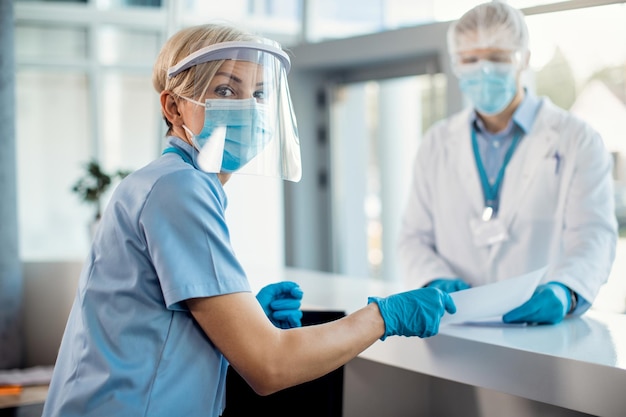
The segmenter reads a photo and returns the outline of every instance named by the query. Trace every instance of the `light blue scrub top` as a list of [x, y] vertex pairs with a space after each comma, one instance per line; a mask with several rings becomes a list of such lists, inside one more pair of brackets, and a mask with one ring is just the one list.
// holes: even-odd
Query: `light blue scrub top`
[[228, 363], [191, 316], [184, 301], [191, 298], [251, 291], [246, 276], [232, 249], [224, 216], [227, 199], [217, 175], [198, 170], [196, 162], [197, 152], [181, 139], [169, 137], [169, 144], [188, 154], [191, 165], [175, 153], [169, 153], [130, 175], [119, 184], [106, 209], [81, 275], [78, 290], [67, 324], [42, 416], [132, 416], [167, 417], [220, 416], [224, 407], [226, 374]]

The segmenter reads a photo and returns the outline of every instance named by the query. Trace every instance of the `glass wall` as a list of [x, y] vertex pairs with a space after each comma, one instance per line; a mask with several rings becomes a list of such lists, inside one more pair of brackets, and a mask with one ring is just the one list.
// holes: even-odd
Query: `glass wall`
[[[228, 2], [156, 0], [148, 1], [100, 0], [68, 1], [19, 1], [15, 2], [16, 17], [18, 182], [21, 256], [26, 260], [51, 259], [74, 259], [85, 255], [88, 245], [87, 225], [94, 208], [82, 203], [70, 189], [88, 161], [95, 157], [106, 171], [137, 169], [159, 154], [164, 127], [150, 80], [152, 64], [162, 42], [179, 27], [216, 20], [231, 22], [276, 39], [288, 47], [304, 42], [315, 42], [455, 19], [475, 3], [458, 0], [356, 0], [339, 2], [327, 0], [233, 0]], [[624, 143], [626, 112], [626, 12], [624, 3], [595, 6], [607, 1], [563, 2], [532, 0], [510, 1], [527, 12], [531, 36], [531, 87], [592, 124], [601, 133], [614, 156], [619, 219], [626, 219], [626, 151]], [[422, 115], [415, 123], [412, 147], [417, 146], [420, 134], [445, 113], [446, 104], [440, 95], [454, 79], [438, 74], [385, 81], [375, 80], [336, 87], [335, 117], [351, 110], [369, 115], [359, 140], [336, 152], [351, 152], [364, 144], [362, 164], [366, 173], [362, 196], [351, 201], [362, 211], [363, 267], [374, 276], [385, 275], [385, 239], [391, 239], [394, 230], [384, 226], [384, 209], [389, 189], [381, 177], [385, 164], [379, 135], [402, 113], [394, 112], [392, 92], [398, 82], [422, 97], [411, 104]], [[621, 239], [615, 270], [603, 299], [608, 307], [623, 310], [625, 290], [617, 277], [626, 273], [626, 245]], [[349, 255], [338, 251], [337, 263], [348, 266]], [[343, 208], [330, 221], [335, 225], [349, 224], [341, 222]], [[334, 238], [340, 242], [349, 232], [339, 227]], [[344, 125], [345, 137], [350, 137], [350, 127]], [[364, 99], [352, 108], [356, 96]], [[438, 55], [446, 58], [446, 51], [440, 50]], [[572, 11], [567, 7], [585, 7]]]
[[[81, 24], [71, 21], [63, 25], [62, 20], [69, 11], [86, 11], [83, 5], [72, 5], [59, 10], [47, 8], [49, 22], [40, 16], [29, 14], [16, 22], [17, 110], [18, 206], [21, 257], [25, 260], [64, 260], [83, 259], [89, 247], [90, 229], [96, 210], [96, 205], [84, 201], [71, 189], [84, 174], [88, 162], [95, 159], [108, 174], [120, 169], [133, 171], [159, 154], [162, 123], [151, 82], [151, 67], [163, 38], [160, 30], [143, 30], [114, 24], [87, 22]], [[106, 205], [110, 192], [102, 196], [101, 205]]]
[[412, 177], [410, 173], [413, 159], [423, 133], [433, 123], [445, 116], [445, 96], [446, 80], [444, 74], [426, 74], [421, 75], [336, 85], [332, 95], [331, 114], [331, 139], [332, 238], [333, 272], [391, 280], [399, 276], [395, 251], [400, 216], [405, 205], [405, 195]]
[[78, 62], [86, 62], [88, 50], [87, 44], [88, 42], [87, 31], [85, 27], [80, 27], [64, 26], [56, 24], [39, 24], [32, 22], [18, 23], [15, 30], [16, 46], [15, 50], [17, 62], [31, 62], [35, 63], [44, 61], [49, 63]]
[[93, 142], [85, 139], [90, 137], [93, 121], [89, 113], [88, 78], [84, 72], [21, 70], [17, 75], [17, 121], [18, 195], [20, 250], [23, 259], [65, 259], [83, 255], [88, 242], [88, 218], [91, 214], [78, 204], [71, 194], [72, 181], [79, 176], [81, 168], [79, 162], [84, 161], [93, 153]]

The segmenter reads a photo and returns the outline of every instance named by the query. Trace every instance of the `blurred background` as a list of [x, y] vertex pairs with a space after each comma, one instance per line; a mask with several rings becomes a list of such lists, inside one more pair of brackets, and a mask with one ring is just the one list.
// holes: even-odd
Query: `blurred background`
[[[17, 179], [20, 257], [25, 263], [82, 261], [88, 252], [94, 205], [83, 202], [71, 187], [84, 175], [86, 163], [95, 159], [104, 172], [133, 171], [157, 157], [163, 149], [165, 128], [151, 81], [152, 65], [162, 43], [181, 27], [218, 20], [233, 23], [281, 42], [293, 58], [290, 86], [301, 134], [304, 177], [297, 185], [264, 178], [237, 178], [226, 185], [233, 244], [246, 267], [278, 265], [399, 281], [395, 255], [395, 241], [410, 177], [408, 172], [423, 133], [435, 122], [461, 109], [465, 105], [447, 61], [445, 34], [448, 23], [479, 2], [464, 0], [209, 0], [124, 0], [40, 1], [14, 1], [15, 22]], [[616, 217], [626, 231], [626, 4], [622, 1], [592, 0], [513, 0], [509, 3], [525, 12], [530, 31], [531, 68], [527, 81], [529, 88], [589, 122], [602, 135], [615, 160]], [[626, 310], [626, 237], [621, 238], [612, 275], [593, 308], [622, 312]], [[116, 180], [101, 198], [104, 205]]]

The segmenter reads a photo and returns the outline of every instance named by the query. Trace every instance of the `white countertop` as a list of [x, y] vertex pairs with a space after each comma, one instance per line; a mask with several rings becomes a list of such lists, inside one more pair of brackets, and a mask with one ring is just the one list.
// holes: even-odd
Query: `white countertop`
[[[392, 337], [376, 342], [359, 357], [416, 372], [498, 391], [595, 415], [626, 417], [626, 315], [591, 310], [581, 317], [567, 318], [557, 325], [539, 326], [506, 326], [449, 325], [441, 328], [438, 335], [428, 339]], [[403, 290], [400, 284], [392, 284], [365, 278], [359, 278], [309, 271], [287, 269], [278, 273], [264, 274], [265, 282], [251, 280], [253, 287], [281, 279], [297, 281], [304, 291], [303, 308], [342, 310], [350, 313], [366, 305], [368, 296], [384, 296]]]

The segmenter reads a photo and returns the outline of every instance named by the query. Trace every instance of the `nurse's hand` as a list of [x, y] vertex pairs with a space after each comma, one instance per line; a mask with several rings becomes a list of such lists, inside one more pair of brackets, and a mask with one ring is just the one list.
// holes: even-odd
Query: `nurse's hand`
[[392, 295], [386, 298], [368, 297], [368, 304], [373, 302], [377, 304], [382, 317], [385, 323], [385, 332], [381, 340], [393, 335], [427, 337], [433, 336], [438, 333], [440, 321], [445, 312], [452, 314], [456, 312], [456, 306], [448, 293], [435, 288], [423, 288]]
[[459, 278], [439, 278], [432, 281], [425, 285], [425, 287], [436, 288], [448, 293], [468, 289], [470, 288], [470, 285], [461, 279]]
[[570, 307], [570, 298], [569, 289], [560, 283], [550, 282], [550, 283], [539, 285], [532, 296], [531, 299], [519, 307], [511, 311], [503, 316], [503, 322], [508, 323], [552, 324], [555, 324], [563, 320]]
[[270, 284], [260, 290], [256, 297], [267, 316], [276, 327], [285, 329], [301, 326], [302, 311], [300, 309], [303, 292], [296, 282], [284, 281]]

